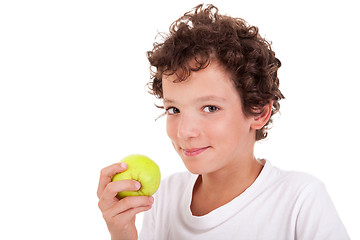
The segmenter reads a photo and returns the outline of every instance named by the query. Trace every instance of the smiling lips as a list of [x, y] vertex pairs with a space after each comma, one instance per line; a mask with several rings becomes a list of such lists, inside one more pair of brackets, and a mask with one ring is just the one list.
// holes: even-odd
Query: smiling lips
[[189, 157], [197, 156], [198, 155], [205, 151], [210, 147], [208, 145], [207, 147], [199, 148], [186, 149], [182, 149], [182, 150], [184, 154], [185, 155]]

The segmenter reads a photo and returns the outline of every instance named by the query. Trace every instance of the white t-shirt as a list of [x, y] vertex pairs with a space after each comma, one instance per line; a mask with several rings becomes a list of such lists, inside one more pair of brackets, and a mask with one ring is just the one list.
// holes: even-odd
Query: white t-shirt
[[322, 182], [308, 174], [281, 170], [272, 166], [269, 161], [265, 161], [264, 167], [254, 183], [240, 195], [228, 203], [203, 216], [193, 216], [190, 207], [192, 196], [193, 187], [198, 176], [187, 172], [175, 174], [163, 180], [158, 191], [154, 196], [155, 200], [152, 209], [145, 213], [143, 225], [140, 235], [140, 239], [147, 240], [210, 240], [214, 239], [275, 240], [343, 240], [350, 239]]

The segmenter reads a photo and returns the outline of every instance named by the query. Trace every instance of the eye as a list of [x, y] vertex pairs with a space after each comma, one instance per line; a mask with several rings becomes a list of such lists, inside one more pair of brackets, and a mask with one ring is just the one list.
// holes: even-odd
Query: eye
[[170, 107], [166, 109], [166, 113], [169, 115], [173, 115], [181, 112], [180, 111], [178, 108], [174, 107]]
[[205, 106], [203, 109], [204, 112], [207, 112], [211, 113], [215, 112], [219, 110], [219, 108], [215, 106], [210, 106], [212, 105], [208, 106]]

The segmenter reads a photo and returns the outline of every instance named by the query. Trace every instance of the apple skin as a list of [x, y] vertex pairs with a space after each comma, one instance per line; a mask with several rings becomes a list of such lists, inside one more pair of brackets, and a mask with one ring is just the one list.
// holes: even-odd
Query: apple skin
[[127, 191], [119, 192], [117, 195], [118, 198], [123, 198], [129, 196], [150, 196], [154, 194], [157, 190], [160, 184], [161, 178], [160, 170], [157, 164], [152, 160], [146, 156], [138, 154], [132, 154], [122, 159], [120, 162], [124, 162], [127, 164], [127, 168], [124, 172], [118, 173], [113, 176], [112, 181], [126, 180], [130, 179], [135, 180], [141, 183], [141, 188], [137, 191]]

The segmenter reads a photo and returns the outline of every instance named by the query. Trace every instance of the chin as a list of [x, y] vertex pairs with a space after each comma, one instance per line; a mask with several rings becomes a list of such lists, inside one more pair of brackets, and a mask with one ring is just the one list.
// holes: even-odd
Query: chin
[[185, 166], [188, 170], [190, 172], [193, 174], [197, 174], [200, 175], [204, 174], [208, 172], [207, 165], [208, 167], [208, 164], [204, 162], [199, 159], [190, 158], [190, 159], [187, 157], [183, 157], [183, 156], [181, 157]]
[[204, 174], [204, 170], [202, 169], [195, 168], [193, 167], [189, 167], [186, 165], [185, 165], [189, 172], [196, 175], [202, 175]]

